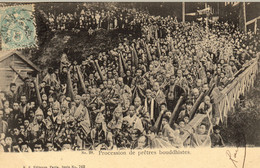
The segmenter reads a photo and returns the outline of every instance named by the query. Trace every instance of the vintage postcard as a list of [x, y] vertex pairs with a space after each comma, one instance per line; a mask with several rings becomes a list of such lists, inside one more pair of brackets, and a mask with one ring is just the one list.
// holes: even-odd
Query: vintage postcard
[[71, 1], [61, 2], [25, 2], [0, 2], [0, 9], [0, 167], [37, 168], [79, 168], [102, 167], [194, 167], [248, 168], [260, 167], [260, 81], [259, 67], [260, 45], [260, 2], [254, 2], [133, 2], [75, 2]]

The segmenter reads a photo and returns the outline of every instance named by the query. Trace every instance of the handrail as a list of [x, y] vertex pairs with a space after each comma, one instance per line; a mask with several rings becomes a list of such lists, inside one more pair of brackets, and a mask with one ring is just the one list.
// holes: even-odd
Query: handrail
[[235, 103], [239, 98], [240, 94], [244, 95], [245, 91], [249, 90], [254, 84], [255, 79], [258, 71], [258, 58], [259, 57], [255, 58], [249, 62], [252, 65], [249, 65], [241, 74], [240, 73], [236, 79], [220, 92], [221, 93], [219, 97], [215, 98], [214, 102], [215, 106], [214, 108], [215, 112], [219, 113], [220, 121], [223, 122], [225, 116], [226, 117], [227, 117], [227, 113], [233, 108]]
[[252, 60], [248, 63], [250, 64], [242, 73], [237, 76], [238, 77], [234, 79], [233, 82], [232, 82], [224, 88], [221, 92], [222, 94], [218, 97], [214, 103], [217, 103], [221, 101], [225, 96], [227, 94], [231, 91], [234, 87], [242, 78], [243, 77], [247, 74], [249, 70], [257, 64], [257, 58], [256, 58]]
[[[222, 113], [227, 116], [227, 113], [234, 105], [236, 101], [239, 97], [240, 93], [244, 94], [244, 92], [254, 85], [254, 81], [256, 77], [256, 75], [258, 71], [258, 60], [259, 56], [257, 54], [257, 57], [250, 61], [246, 67], [242, 73], [238, 75], [236, 79], [235, 79], [221, 91], [221, 95], [214, 101], [215, 106], [214, 109], [219, 111], [221, 115], [221, 121], [223, 121]], [[183, 143], [189, 136], [192, 131], [192, 129], [195, 129], [202, 121], [206, 116], [206, 115], [201, 114], [197, 114], [190, 122], [188, 125], [186, 125], [184, 130], [188, 131], [186, 132], [181, 137]]]
[[257, 20], [260, 19], [260, 16], [257, 17], [245, 23], [246, 25], [246, 26], [253, 23]]

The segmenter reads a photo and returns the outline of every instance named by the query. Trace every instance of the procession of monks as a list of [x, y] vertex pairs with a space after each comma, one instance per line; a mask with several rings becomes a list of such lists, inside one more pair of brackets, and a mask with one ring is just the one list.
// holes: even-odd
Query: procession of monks
[[[89, 56], [84, 62], [68, 59], [68, 52], [61, 55], [59, 68], [48, 67], [46, 74], [38, 81], [32, 75], [24, 78], [24, 84], [19, 86], [11, 82], [9, 91], [0, 93], [0, 151], [11, 152], [82, 150], [134, 149], [155, 148], [167, 148], [200, 147], [204, 146], [213, 147], [221, 147], [225, 146], [221, 133], [220, 112], [214, 110], [214, 97], [230, 83], [236, 75], [259, 51], [259, 35], [252, 32], [243, 33], [233, 24], [214, 22], [209, 25], [208, 32], [204, 22], [191, 22], [179, 23], [172, 17], [151, 16], [145, 12], [133, 10], [127, 10], [132, 12], [127, 14], [132, 20], [133, 25], [139, 25], [138, 32], [139, 36], [132, 40], [125, 38], [117, 47], [112, 50]], [[72, 29], [77, 23], [80, 28], [89, 30], [94, 25], [93, 29], [100, 28], [125, 28], [127, 20], [120, 16], [118, 21], [113, 20], [111, 27], [101, 21], [103, 16], [103, 11], [97, 11], [91, 16], [91, 12], [81, 11], [80, 20], [72, 24]], [[50, 13], [50, 22], [54, 29], [67, 29], [65, 24], [54, 24], [54, 19]], [[94, 20], [89, 24], [84, 22], [88, 14]]]

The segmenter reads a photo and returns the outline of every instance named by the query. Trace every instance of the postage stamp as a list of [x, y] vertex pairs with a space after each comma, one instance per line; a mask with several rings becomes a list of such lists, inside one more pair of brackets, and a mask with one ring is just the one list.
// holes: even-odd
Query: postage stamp
[[36, 46], [36, 29], [34, 15], [34, 7], [31, 3], [30, 5], [12, 6], [0, 8], [0, 20], [1, 42], [1, 49], [4, 50], [12, 50], [31, 47]]

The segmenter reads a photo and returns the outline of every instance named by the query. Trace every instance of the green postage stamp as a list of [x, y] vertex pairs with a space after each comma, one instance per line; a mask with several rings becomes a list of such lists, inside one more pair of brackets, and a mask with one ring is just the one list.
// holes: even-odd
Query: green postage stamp
[[0, 10], [0, 20], [1, 42], [1, 50], [14, 50], [23, 48], [27, 48], [31, 47], [36, 46], [36, 30], [34, 12], [34, 6], [31, 4], [28, 5], [14, 6], [1, 7]]

